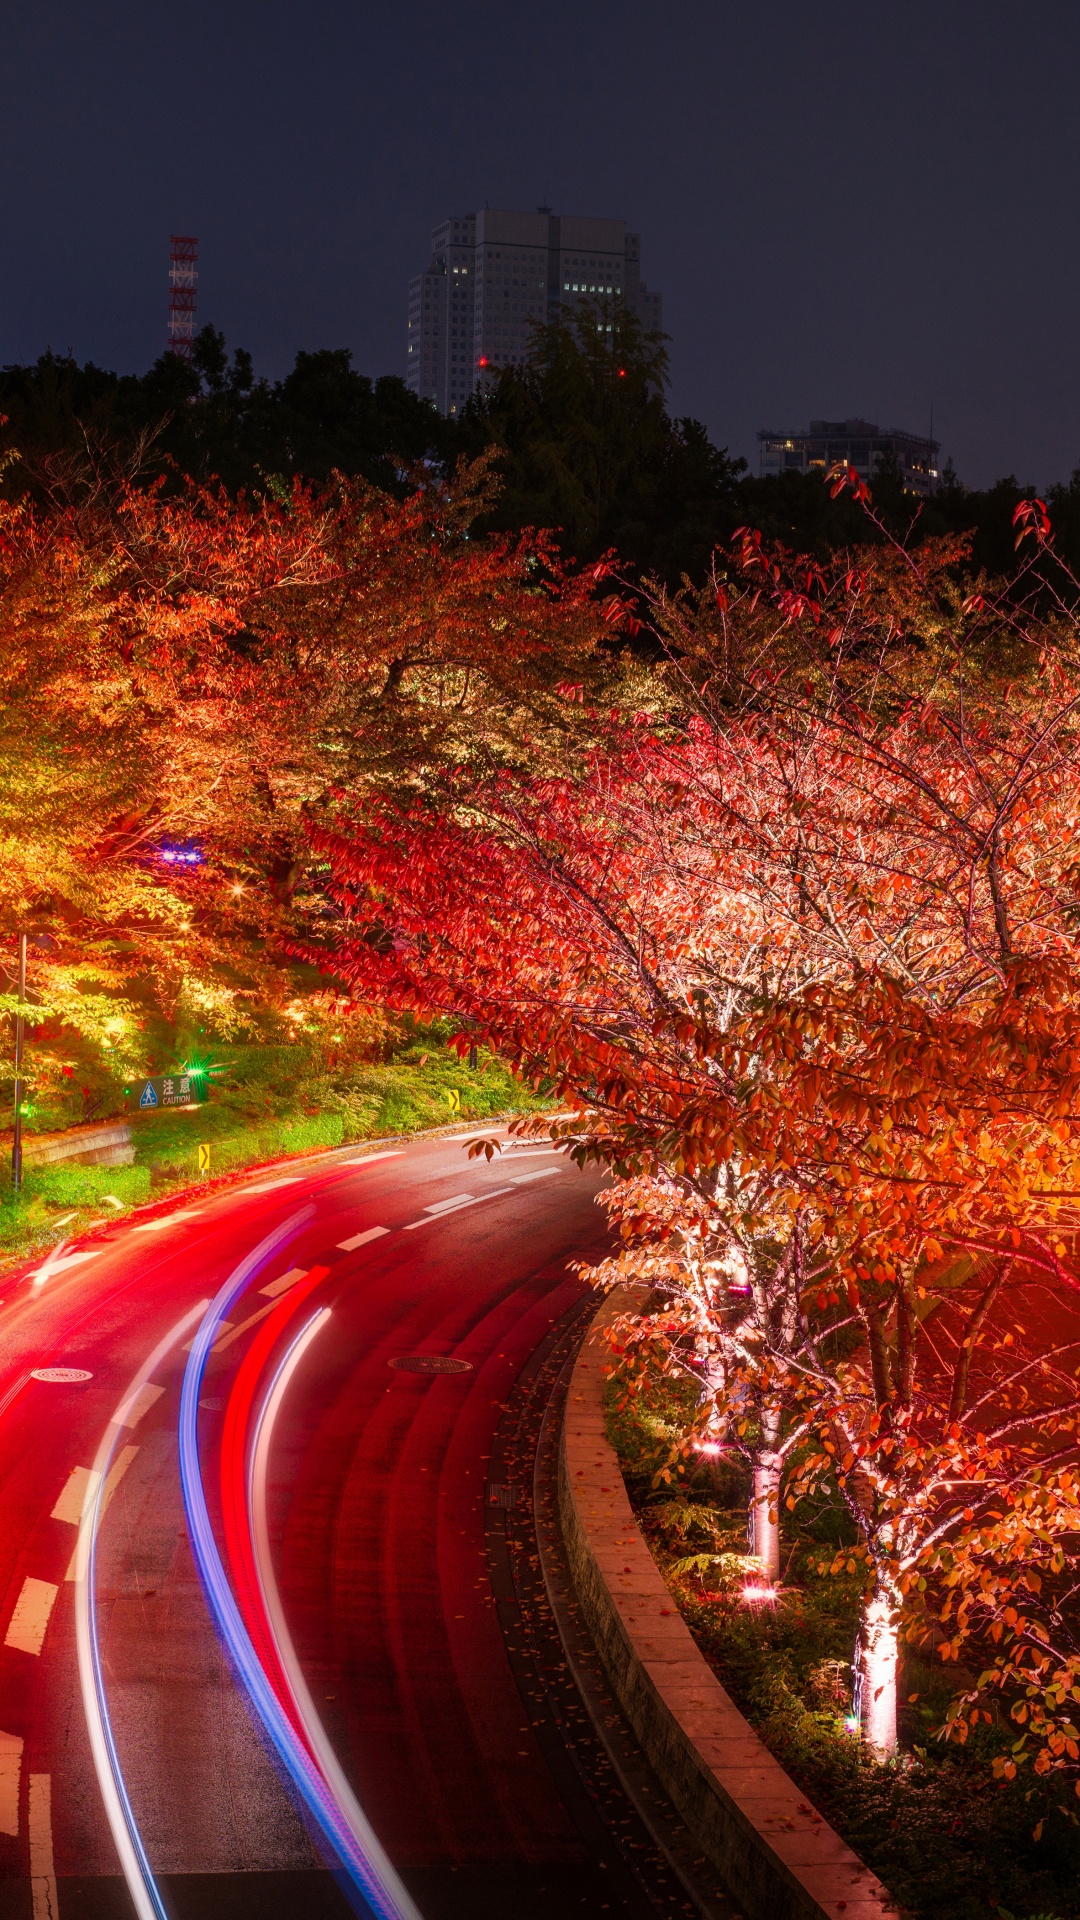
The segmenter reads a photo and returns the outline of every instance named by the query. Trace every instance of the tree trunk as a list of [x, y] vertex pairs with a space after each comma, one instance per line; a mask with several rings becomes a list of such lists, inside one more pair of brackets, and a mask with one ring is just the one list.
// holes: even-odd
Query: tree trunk
[[770, 1449], [756, 1454], [753, 1465], [753, 1481], [750, 1512], [750, 1548], [761, 1562], [765, 1578], [770, 1585], [776, 1585], [780, 1572], [779, 1506], [782, 1466], [781, 1457]]
[[864, 1603], [859, 1645], [860, 1715], [862, 1739], [877, 1759], [886, 1761], [894, 1755], [897, 1744], [897, 1724], [898, 1635], [894, 1600], [879, 1588]]

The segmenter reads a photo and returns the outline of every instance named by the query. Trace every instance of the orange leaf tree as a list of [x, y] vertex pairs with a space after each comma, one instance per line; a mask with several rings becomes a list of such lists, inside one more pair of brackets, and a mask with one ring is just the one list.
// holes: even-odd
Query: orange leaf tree
[[425, 484], [402, 503], [359, 485], [295, 489], [249, 501], [194, 487], [168, 498], [126, 482], [0, 509], [0, 724], [6, 778], [0, 786], [0, 915], [7, 941], [28, 925], [38, 938], [32, 972], [40, 1007], [106, 1045], [137, 1049], [126, 994], [137, 979], [171, 1012], [186, 1002], [227, 1029], [251, 1007], [281, 999], [284, 937], [325, 925], [332, 911], [303, 829], [339, 780], [409, 782], [447, 757], [484, 753], [490, 762], [537, 752], [567, 711], [554, 686], [611, 672], [597, 641], [610, 637], [591, 576], [571, 579], [543, 537], [472, 539], [469, 528], [488, 495], [482, 467], [447, 487]]
[[[421, 803], [358, 808], [343, 796], [338, 824], [316, 832], [352, 927], [336, 964], [356, 982], [398, 1004], [453, 1010], [576, 1108], [574, 1147], [651, 1186], [625, 1188], [623, 1272], [661, 1287], [666, 1322], [648, 1329], [702, 1384], [707, 1423], [742, 1423], [770, 1489], [756, 1488], [759, 1521], [775, 1506], [784, 1439], [814, 1421], [839, 1469], [870, 1566], [863, 1639], [869, 1738], [883, 1752], [894, 1742], [896, 1626], [923, 1562], [1000, 1494], [1055, 1460], [1072, 1404], [1061, 1390], [1017, 1404], [1023, 1368], [998, 1336], [1014, 1286], [1043, 1286], [1061, 1321], [1057, 1345], [1068, 1350], [1078, 1176], [1074, 1113], [1080, 1054], [1075, 987], [1078, 672], [1070, 618], [1026, 610], [1021, 596], [964, 595], [955, 583], [957, 549], [883, 550], [832, 574], [770, 556], [749, 536], [705, 595], [655, 602], [655, 625], [669, 645], [666, 724], [620, 721], [586, 763], [558, 778], [457, 776]], [[978, 1498], [958, 1507], [944, 1489], [960, 1473]]]

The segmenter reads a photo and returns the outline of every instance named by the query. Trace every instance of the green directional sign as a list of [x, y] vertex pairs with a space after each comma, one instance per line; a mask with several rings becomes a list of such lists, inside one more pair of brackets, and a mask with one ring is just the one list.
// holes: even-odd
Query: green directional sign
[[169, 1075], [157, 1076], [135, 1082], [130, 1090], [134, 1103], [140, 1110], [153, 1110], [163, 1108], [187, 1107], [205, 1102], [208, 1097], [208, 1076], [204, 1073], [178, 1072]]

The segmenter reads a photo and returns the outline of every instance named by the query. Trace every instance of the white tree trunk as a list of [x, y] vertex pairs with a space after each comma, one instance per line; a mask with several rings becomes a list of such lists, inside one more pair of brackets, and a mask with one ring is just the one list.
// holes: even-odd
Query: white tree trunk
[[761, 1562], [765, 1578], [771, 1586], [777, 1583], [780, 1572], [779, 1506], [782, 1466], [781, 1457], [771, 1451], [759, 1454], [754, 1461], [750, 1517], [750, 1541], [753, 1552]]
[[877, 1759], [886, 1760], [894, 1755], [897, 1744], [898, 1634], [894, 1604], [887, 1594], [877, 1591], [864, 1602], [859, 1655], [861, 1682], [861, 1737]]

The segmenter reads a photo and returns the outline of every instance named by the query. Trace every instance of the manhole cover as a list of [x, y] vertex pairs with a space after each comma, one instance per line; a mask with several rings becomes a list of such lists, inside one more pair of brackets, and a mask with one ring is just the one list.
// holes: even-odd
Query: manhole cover
[[422, 1354], [395, 1357], [388, 1362], [389, 1366], [395, 1369], [420, 1374], [460, 1374], [473, 1370], [471, 1363], [445, 1356]]
[[57, 1366], [32, 1370], [31, 1378], [45, 1383], [76, 1383], [88, 1381], [93, 1377], [91, 1372], [82, 1369]]

